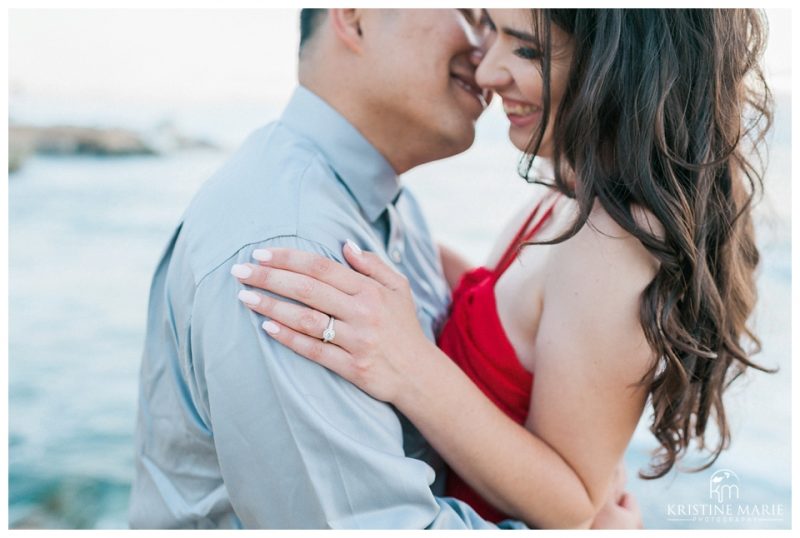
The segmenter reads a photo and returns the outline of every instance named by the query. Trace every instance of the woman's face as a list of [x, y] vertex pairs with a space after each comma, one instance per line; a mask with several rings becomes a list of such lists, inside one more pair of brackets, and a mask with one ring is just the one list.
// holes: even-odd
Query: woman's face
[[[533, 27], [531, 9], [490, 9], [483, 11], [483, 21], [487, 34], [484, 56], [476, 72], [476, 80], [479, 85], [494, 92], [502, 98], [503, 108], [510, 121], [509, 137], [513, 144], [522, 151], [526, 150], [542, 120], [544, 101], [544, 90], [542, 68], [542, 49], [532, 34]], [[537, 156], [549, 158], [552, 154], [551, 134], [554, 117], [565, 90], [574, 48], [571, 37], [553, 23], [551, 27], [550, 117]]]

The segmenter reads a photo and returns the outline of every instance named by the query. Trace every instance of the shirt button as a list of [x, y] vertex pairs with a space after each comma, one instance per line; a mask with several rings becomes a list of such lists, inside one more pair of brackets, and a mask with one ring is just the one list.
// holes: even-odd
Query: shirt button
[[391, 252], [391, 256], [392, 260], [396, 263], [400, 263], [402, 260], [402, 256], [399, 250], [396, 249]]

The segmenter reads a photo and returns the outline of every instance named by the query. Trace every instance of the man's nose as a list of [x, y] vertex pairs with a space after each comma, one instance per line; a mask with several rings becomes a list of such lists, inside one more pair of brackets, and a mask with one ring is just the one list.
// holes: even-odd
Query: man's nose
[[479, 66], [485, 54], [484, 50], [476, 48], [470, 52], [469, 56], [469, 60], [472, 65], [476, 68]]
[[469, 55], [469, 61], [475, 68], [475, 83], [482, 89], [483, 95], [487, 105], [492, 101], [494, 94], [493, 90], [498, 86], [496, 85], [489, 85], [482, 82], [481, 68], [480, 68], [486, 53], [483, 49], [474, 49]]

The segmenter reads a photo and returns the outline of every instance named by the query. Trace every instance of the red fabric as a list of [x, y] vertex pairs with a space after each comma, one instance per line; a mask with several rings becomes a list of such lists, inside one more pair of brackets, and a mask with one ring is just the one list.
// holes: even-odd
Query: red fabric
[[[480, 267], [464, 274], [454, 290], [450, 314], [439, 336], [438, 345], [502, 411], [518, 423], [523, 424], [527, 418], [534, 376], [522, 366], [507, 336], [499, 318], [494, 291], [495, 283], [516, 257], [519, 245], [531, 239], [552, 214], [554, 204], [550, 205], [533, 228], [526, 232], [538, 214], [544, 199], [535, 208], [504, 254], [495, 270]], [[493, 507], [451, 470], [447, 481], [446, 494], [467, 502], [487, 521], [498, 522], [510, 517]]]

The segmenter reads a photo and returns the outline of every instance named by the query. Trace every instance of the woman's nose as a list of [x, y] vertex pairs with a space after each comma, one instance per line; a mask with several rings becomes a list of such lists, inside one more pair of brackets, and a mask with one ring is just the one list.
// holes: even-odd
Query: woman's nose
[[[498, 61], [497, 55], [492, 53], [492, 48], [485, 52], [479, 51], [474, 57], [478, 62], [475, 75], [477, 84], [483, 88], [488, 89], [496, 89], [504, 87], [511, 83], [511, 76], [508, 70], [502, 63]], [[470, 55], [470, 60], [473, 60], [473, 55]]]

